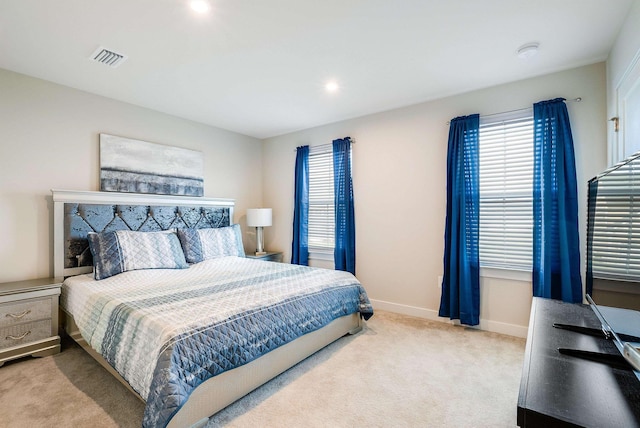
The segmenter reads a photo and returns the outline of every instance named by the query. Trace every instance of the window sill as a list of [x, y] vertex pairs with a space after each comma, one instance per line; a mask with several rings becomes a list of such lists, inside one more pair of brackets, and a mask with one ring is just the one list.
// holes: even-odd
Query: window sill
[[525, 270], [505, 269], [482, 267], [480, 270], [480, 278], [489, 278], [504, 279], [508, 280], [517, 281], [529, 284], [532, 282], [532, 275], [531, 271]]

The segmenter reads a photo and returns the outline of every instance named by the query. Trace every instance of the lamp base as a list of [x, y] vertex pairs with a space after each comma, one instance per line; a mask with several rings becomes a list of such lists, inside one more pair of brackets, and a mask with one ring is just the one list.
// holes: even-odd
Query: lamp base
[[264, 250], [263, 229], [263, 227], [259, 226], [257, 227], [256, 228], [256, 250], [255, 254], [258, 255], [263, 255], [267, 253]]

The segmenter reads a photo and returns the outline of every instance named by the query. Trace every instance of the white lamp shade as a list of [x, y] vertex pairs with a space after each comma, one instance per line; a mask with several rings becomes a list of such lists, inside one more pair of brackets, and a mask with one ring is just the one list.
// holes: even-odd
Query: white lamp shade
[[258, 208], [256, 209], [248, 209], [246, 214], [247, 220], [247, 226], [252, 227], [264, 227], [272, 225], [272, 208]]

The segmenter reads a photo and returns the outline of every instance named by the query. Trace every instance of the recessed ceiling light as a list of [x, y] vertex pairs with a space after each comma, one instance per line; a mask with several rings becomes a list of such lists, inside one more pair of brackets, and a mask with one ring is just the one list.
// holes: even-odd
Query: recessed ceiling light
[[339, 87], [338, 83], [335, 81], [329, 81], [325, 86], [326, 91], [329, 92], [333, 93], [338, 91]]
[[210, 4], [205, 0], [191, 0], [190, 3], [190, 7], [196, 12], [202, 14], [208, 12], [210, 9]]
[[534, 56], [538, 53], [539, 45], [539, 43], [535, 42], [531, 43], [528, 43], [522, 46], [516, 51], [517, 55], [520, 59], [526, 59], [530, 58]]

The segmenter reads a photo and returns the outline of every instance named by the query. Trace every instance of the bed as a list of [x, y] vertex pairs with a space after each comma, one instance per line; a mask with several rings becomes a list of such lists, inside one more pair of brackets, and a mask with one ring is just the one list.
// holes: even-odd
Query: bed
[[[373, 311], [362, 285], [349, 273], [244, 258], [239, 227], [232, 224], [234, 200], [96, 192], [54, 191], [54, 270], [56, 276], [65, 276], [60, 303], [64, 330], [146, 404], [143, 427], [184, 427], [205, 425], [210, 416], [330, 343], [347, 334], [356, 333]], [[139, 256], [139, 248], [154, 248], [152, 256]]]

